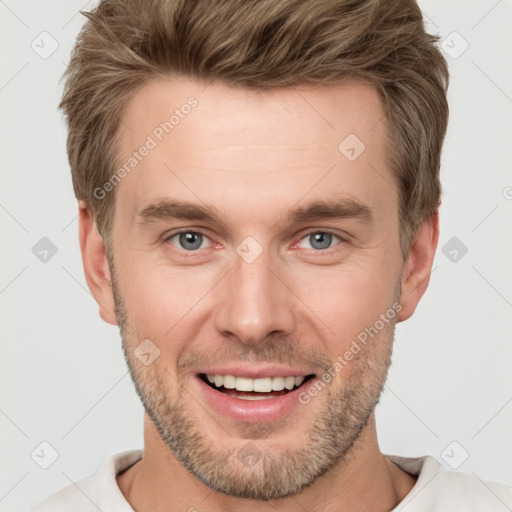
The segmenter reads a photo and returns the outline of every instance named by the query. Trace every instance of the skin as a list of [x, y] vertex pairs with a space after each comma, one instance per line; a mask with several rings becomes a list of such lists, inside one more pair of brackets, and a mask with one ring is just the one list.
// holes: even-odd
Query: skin
[[[438, 214], [426, 219], [418, 230], [405, 262], [400, 253], [397, 185], [386, 163], [384, 114], [378, 95], [369, 85], [354, 81], [332, 86], [286, 88], [262, 92], [184, 79], [161, 80], [147, 83], [129, 102], [120, 131], [119, 159], [124, 162], [173, 111], [193, 95], [199, 103], [116, 187], [113, 247], [109, 258], [86, 203], [79, 204], [80, 239], [86, 279], [104, 320], [120, 326], [125, 354], [137, 389], [145, 405], [143, 458], [116, 478], [121, 491], [135, 510], [262, 511], [392, 510], [412, 488], [416, 480], [386, 459], [379, 450], [373, 410], [385, 381], [391, 354], [395, 323], [410, 318], [427, 287], [438, 238]], [[318, 376], [351, 347], [351, 342], [394, 304], [402, 305], [398, 314], [306, 405], [297, 406], [282, 422], [237, 423], [213, 410], [193, 385], [200, 363], [248, 361], [256, 366], [283, 360], [292, 367], [307, 366]], [[136, 212], [158, 198], [171, 198], [217, 207], [224, 223], [168, 219], [146, 224], [137, 223]], [[354, 198], [374, 211], [370, 223], [357, 218], [327, 219], [290, 225], [284, 216], [291, 209], [318, 200], [333, 200]], [[179, 244], [179, 237], [167, 239], [178, 228], [207, 235], [195, 257]], [[272, 493], [265, 501], [211, 488], [224, 479], [232, 484]], [[366, 145], [365, 152], [351, 162], [337, 149], [341, 141], [352, 132]], [[149, 339], [160, 349], [160, 356], [147, 368], [135, 358], [133, 351], [143, 339]], [[243, 260], [235, 250], [247, 236], [253, 237], [264, 251], [250, 264]], [[246, 468], [235, 457], [250, 441], [261, 454], [261, 462]], [[334, 233], [330, 248], [319, 250], [312, 247], [310, 232]], [[185, 462], [171, 438], [179, 433], [190, 460]], [[279, 455], [276, 475], [264, 468], [274, 453]], [[213, 484], [200, 472], [210, 464], [216, 473]], [[296, 481], [283, 477], [285, 470], [296, 471]], [[199, 467], [194, 475], [186, 465], [195, 461]], [[305, 467], [316, 468], [318, 474], [307, 477]], [[276, 492], [289, 486], [287, 496], [278, 497]]]

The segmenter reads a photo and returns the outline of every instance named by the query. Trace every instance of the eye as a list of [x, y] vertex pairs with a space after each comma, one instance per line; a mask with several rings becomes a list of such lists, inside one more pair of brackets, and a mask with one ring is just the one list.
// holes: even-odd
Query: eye
[[334, 239], [343, 240], [338, 236], [331, 233], [320, 231], [310, 233], [304, 236], [299, 244], [299, 247], [304, 240], [310, 245], [302, 248], [319, 250], [320, 251], [330, 248], [332, 243]]
[[201, 233], [190, 231], [181, 231], [183, 232], [174, 233], [165, 240], [170, 242], [179, 248], [183, 249], [187, 251], [193, 251], [205, 248], [209, 240], [206, 236]]

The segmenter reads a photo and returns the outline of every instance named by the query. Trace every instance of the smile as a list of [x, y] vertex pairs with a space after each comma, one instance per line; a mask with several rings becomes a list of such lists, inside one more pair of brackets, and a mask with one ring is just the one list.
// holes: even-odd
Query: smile
[[201, 378], [213, 388], [220, 392], [239, 399], [250, 400], [259, 400], [275, 398], [300, 387], [305, 381], [313, 377], [313, 375], [305, 376], [282, 376], [258, 378], [254, 379], [247, 377], [228, 375], [218, 375], [202, 374]]
[[201, 373], [196, 375], [195, 381], [198, 386], [207, 406], [214, 413], [230, 420], [254, 423], [276, 421], [282, 419], [293, 412], [295, 408], [304, 407], [298, 400], [299, 395], [312, 381], [315, 374], [279, 376], [280, 375], [252, 378], [245, 376], [235, 376], [231, 374], [211, 373]]

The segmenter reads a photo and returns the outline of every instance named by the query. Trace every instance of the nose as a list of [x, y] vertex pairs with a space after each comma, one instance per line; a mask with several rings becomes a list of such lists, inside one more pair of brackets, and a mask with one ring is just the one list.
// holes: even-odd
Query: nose
[[288, 335], [292, 332], [294, 325], [294, 303], [297, 299], [283, 278], [277, 271], [272, 268], [268, 253], [264, 252], [255, 260], [249, 263], [236, 254], [234, 258], [234, 267], [226, 276], [218, 289], [217, 303], [215, 307], [215, 326], [220, 335], [237, 338], [239, 342], [249, 345], [255, 345], [263, 341], [270, 335]]

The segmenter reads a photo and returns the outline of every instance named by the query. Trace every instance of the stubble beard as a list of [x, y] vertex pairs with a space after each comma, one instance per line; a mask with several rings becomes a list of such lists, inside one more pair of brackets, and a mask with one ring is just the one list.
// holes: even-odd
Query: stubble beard
[[[182, 465], [203, 484], [220, 493], [233, 497], [260, 500], [274, 500], [297, 494], [338, 464], [347, 463], [355, 443], [367, 425], [380, 397], [391, 362], [392, 345], [396, 321], [391, 321], [352, 361], [349, 375], [336, 390], [331, 383], [309, 402], [308, 408], [320, 404], [313, 416], [312, 424], [306, 433], [306, 443], [299, 447], [276, 446], [271, 433], [290, 428], [300, 415], [296, 415], [294, 420], [286, 422], [286, 418], [278, 425], [247, 425], [243, 431], [237, 428], [237, 436], [232, 437], [234, 447], [226, 450], [219, 449], [208, 434], [208, 425], [200, 423], [188, 409], [186, 404], [196, 403], [188, 389], [185, 375], [178, 371], [176, 386], [180, 391], [174, 400], [165, 392], [170, 376], [159, 373], [157, 364], [147, 367], [143, 366], [133, 352], [140, 341], [129, 324], [128, 315], [111, 267], [112, 283], [117, 319], [121, 334], [124, 354], [137, 392], [148, 415], [154, 424], [162, 440]], [[290, 430], [285, 439], [293, 439], [295, 435]], [[340, 374], [347, 371], [344, 367]]]

